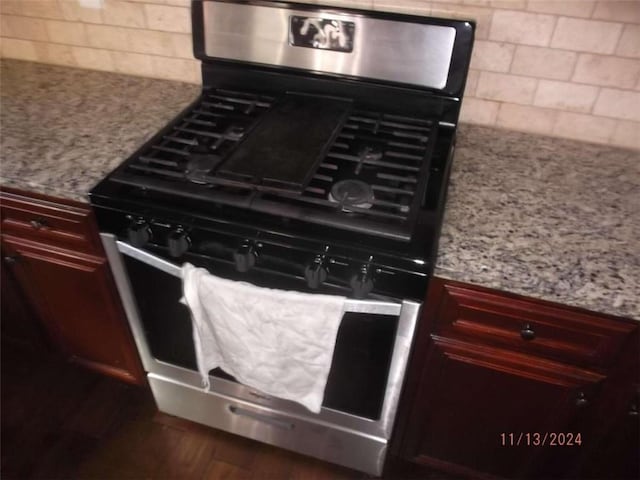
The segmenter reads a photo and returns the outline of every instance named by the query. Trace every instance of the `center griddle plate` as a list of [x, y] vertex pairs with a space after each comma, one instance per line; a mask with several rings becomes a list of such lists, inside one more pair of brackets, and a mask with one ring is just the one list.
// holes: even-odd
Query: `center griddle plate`
[[335, 136], [340, 129], [351, 106], [351, 101], [322, 97], [288, 94], [266, 114], [248, 136], [219, 168], [215, 175], [238, 181], [251, 183], [279, 191], [299, 193], [303, 191], [313, 176], [319, 163], [323, 159]]

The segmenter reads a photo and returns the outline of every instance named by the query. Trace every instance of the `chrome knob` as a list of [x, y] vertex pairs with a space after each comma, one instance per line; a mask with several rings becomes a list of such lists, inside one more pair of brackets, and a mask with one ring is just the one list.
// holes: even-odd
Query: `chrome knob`
[[257, 253], [253, 244], [249, 241], [245, 241], [236, 251], [233, 255], [235, 266], [237, 271], [242, 273], [246, 272], [252, 268], [256, 264]]
[[190, 239], [186, 231], [180, 227], [179, 227], [173, 231], [169, 234], [167, 242], [170, 256], [177, 258], [180, 257], [186, 253], [190, 247], [191, 243]]
[[355, 298], [364, 298], [372, 291], [374, 284], [373, 274], [371, 270], [371, 262], [374, 258], [372, 256], [367, 263], [362, 265], [357, 273], [351, 277], [350, 284]]
[[151, 240], [152, 236], [152, 232], [150, 227], [148, 223], [143, 219], [138, 219], [130, 224], [127, 230], [127, 236], [129, 243], [136, 247], [142, 247]]
[[328, 276], [328, 269], [324, 265], [324, 256], [319, 255], [314, 258], [314, 260], [305, 267], [304, 275], [308, 286], [312, 289], [316, 289], [320, 287], [326, 280]]

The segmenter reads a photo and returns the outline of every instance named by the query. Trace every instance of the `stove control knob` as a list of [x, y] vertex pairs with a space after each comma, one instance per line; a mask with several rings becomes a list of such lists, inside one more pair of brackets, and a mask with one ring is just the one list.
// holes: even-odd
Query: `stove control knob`
[[321, 256], [317, 256], [314, 260], [305, 267], [304, 275], [307, 283], [308, 287], [312, 289], [316, 289], [320, 287], [324, 282], [327, 278], [328, 274], [328, 270], [324, 265], [324, 260]]
[[127, 237], [129, 242], [135, 247], [141, 247], [151, 240], [152, 236], [152, 232], [150, 226], [144, 219], [139, 219], [132, 222], [129, 226], [127, 230]]
[[167, 245], [168, 243], [169, 254], [173, 257], [177, 258], [182, 256], [183, 254], [187, 252], [191, 244], [190, 238], [185, 230], [180, 227], [177, 228], [168, 235]]
[[233, 255], [235, 266], [237, 271], [242, 273], [246, 272], [252, 268], [255, 264], [257, 255], [254, 245], [250, 241], [245, 241], [236, 251]]
[[355, 298], [364, 298], [373, 290], [374, 282], [372, 276], [369, 270], [368, 266], [363, 266], [361, 270], [350, 278], [350, 284]]

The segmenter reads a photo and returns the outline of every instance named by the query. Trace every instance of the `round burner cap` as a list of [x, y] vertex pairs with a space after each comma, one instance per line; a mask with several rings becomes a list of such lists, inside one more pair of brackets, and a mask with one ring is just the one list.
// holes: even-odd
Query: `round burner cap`
[[343, 207], [371, 208], [374, 197], [373, 191], [370, 185], [363, 181], [359, 180], [343, 180], [334, 184], [331, 189], [329, 196], [330, 201], [341, 204]]

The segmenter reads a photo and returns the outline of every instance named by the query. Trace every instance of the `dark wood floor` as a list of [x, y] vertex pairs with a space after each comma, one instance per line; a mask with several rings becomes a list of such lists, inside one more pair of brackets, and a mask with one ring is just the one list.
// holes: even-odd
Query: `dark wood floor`
[[51, 357], [37, 357], [3, 344], [2, 352], [1, 429], [1, 479], [199, 479], [332, 480], [369, 478], [363, 474], [159, 413], [148, 391], [109, 379]]

